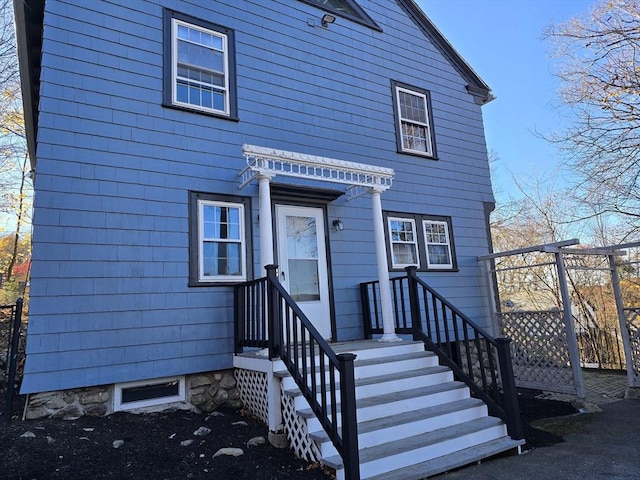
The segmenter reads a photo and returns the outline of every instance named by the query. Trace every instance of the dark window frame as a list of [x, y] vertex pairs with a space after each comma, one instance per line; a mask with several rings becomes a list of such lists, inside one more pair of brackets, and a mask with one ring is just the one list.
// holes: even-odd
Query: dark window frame
[[[404, 83], [395, 80], [391, 80], [392, 96], [396, 136], [397, 152], [402, 154], [411, 155], [434, 160], [438, 160], [435, 130], [433, 116], [431, 94], [429, 90]], [[416, 150], [408, 150], [403, 147], [402, 138], [402, 128], [401, 124], [402, 118], [398, 108], [398, 88], [414, 92], [419, 95], [424, 95], [426, 99], [426, 112], [428, 116], [429, 128], [429, 136], [431, 143], [431, 152], [426, 152], [422, 153]]]
[[355, 0], [343, 0], [345, 4], [356, 12], [355, 16], [346, 12], [339, 10], [328, 5], [322, 4], [317, 0], [298, 0], [301, 2], [323, 10], [337, 16], [373, 29], [382, 33], [382, 28], [357, 4]]
[[[389, 271], [396, 272], [403, 272], [405, 267], [393, 267], [393, 257], [392, 246], [389, 227], [389, 217], [408, 220], [413, 220], [416, 228], [415, 236], [416, 234], [418, 253], [419, 265], [417, 270], [423, 272], [455, 272], [459, 271], [457, 262], [452, 221], [451, 217], [435, 215], [388, 211], [383, 211], [383, 217], [385, 229], [385, 240], [387, 248], [387, 258]], [[447, 224], [448, 235], [451, 257], [451, 261], [452, 267], [441, 268], [437, 267], [429, 267], [427, 259], [427, 247], [425, 239], [423, 221], [442, 222]]]
[[[190, 287], [205, 286], [217, 286], [232, 285], [246, 281], [253, 278], [253, 256], [251, 210], [251, 197], [246, 197], [193, 191], [189, 191], [189, 285]], [[244, 278], [236, 281], [222, 280], [201, 280], [199, 270], [200, 266], [199, 257], [199, 226], [200, 224], [198, 204], [199, 200], [228, 203], [229, 204], [242, 204], [244, 212], [244, 237], [245, 273]]]
[[[235, 30], [166, 8], [165, 7], [163, 15], [163, 100], [162, 105], [165, 107], [234, 121], [238, 121], [236, 64], [235, 43]], [[174, 19], [227, 36], [227, 59], [228, 93], [229, 110], [228, 114], [203, 109], [182, 104], [176, 104], [173, 100], [173, 81], [174, 83], [172, 48], [173, 44], [172, 23]]]

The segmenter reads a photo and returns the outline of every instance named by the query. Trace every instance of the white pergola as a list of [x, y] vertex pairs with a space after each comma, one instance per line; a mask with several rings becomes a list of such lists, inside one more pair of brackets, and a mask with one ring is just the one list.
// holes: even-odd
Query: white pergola
[[394, 174], [394, 169], [324, 157], [263, 147], [245, 144], [242, 149], [248, 166], [240, 172], [241, 181], [240, 190], [257, 177], [259, 188], [260, 263], [263, 267], [274, 263], [270, 182], [277, 175], [348, 185], [346, 192], [349, 200], [368, 193], [371, 195], [374, 233], [383, 324], [383, 335], [380, 341], [392, 342], [401, 340], [395, 333], [383, 222], [381, 198], [381, 193], [391, 187]]

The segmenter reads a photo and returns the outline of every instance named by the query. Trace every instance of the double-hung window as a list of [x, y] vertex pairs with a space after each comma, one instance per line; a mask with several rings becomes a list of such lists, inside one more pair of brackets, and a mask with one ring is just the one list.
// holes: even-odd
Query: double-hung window
[[220, 196], [191, 192], [191, 264], [190, 283], [194, 284], [218, 282], [235, 282], [247, 280], [247, 254], [248, 250], [247, 241], [248, 236], [246, 231], [248, 208], [247, 202], [244, 198], [239, 201], [227, 201]]
[[453, 268], [451, 252], [451, 243], [448, 223], [445, 221], [427, 220], [423, 220], [424, 239], [426, 250], [426, 259], [428, 268], [433, 269], [449, 269]]
[[234, 37], [233, 30], [173, 12], [165, 9], [165, 28], [170, 32], [166, 42], [168, 47], [165, 51], [165, 105], [231, 118], [236, 117], [234, 49]]
[[388, 217], [388, 225], [391, 248], [392, 268], [402, 268], [413, 265], [419, 265], [418, 258], [418, 236], [416, 230], [415, 220], [411, 219], [392, 217]]
[[396, 120], [396, 132], [398, 148], [400, 152], [431, 157], [436, 157], [432, 117], [431, 112], [429, 91], [412, 87], [392, 81], [394, 100], [394, 109]]
[[433, 270], [446, 270], [451, 271], [457, 269], [454, 250], [450, 217], [414, 214], [406, 214], [391, 212], [383, 212], [387, 227], [388, 253], [389, 265], [392, 270], [401, 270], [409, 266], [416, 266], [420, 271]]

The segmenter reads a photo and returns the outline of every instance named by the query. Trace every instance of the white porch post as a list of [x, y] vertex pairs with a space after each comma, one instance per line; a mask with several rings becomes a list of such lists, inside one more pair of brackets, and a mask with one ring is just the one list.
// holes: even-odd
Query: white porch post
[[384, 233], [384, 225], [382, 213], [381, 196], [381, 190], [374, 188], [370, 190], [372, 202], [373, 223], [377, 262], [378, 277], [380, 292], [380, 299], [383, 323], [383, 335], [379, 341], [384, 342], [393, 342], [402, 340], [395, 334], [395, 326], [391, 301], [391, 291], [388, 267], [386, 247]]
[[260, 238], [260, 263], [262, 268], [274, 262], [272, 221], [270, 187], [270, 181], [273, 175], [263, 174], [258, 174], [259, 188], [259, 216]]

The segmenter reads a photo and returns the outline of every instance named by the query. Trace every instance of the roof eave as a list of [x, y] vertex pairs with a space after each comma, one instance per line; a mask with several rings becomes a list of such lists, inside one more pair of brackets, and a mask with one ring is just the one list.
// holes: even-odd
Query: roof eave
[[32, 169], [35, 169], [38, 122], [38, 114], [42, 36], [44, 9], [44, 0], [14, 0], [14, 11], [18, 61], [20, 72], [20, 77], [27, 144]]
[[415, 0], [396, 0], [402, 8], [403, 7], [410, 17], [423, 32], [445, 56], [468, 83], [467, 90], [474, 98], [477, 104], [483, 105], [495, 99], [490, 88], [455, 49], [416, 3]]

